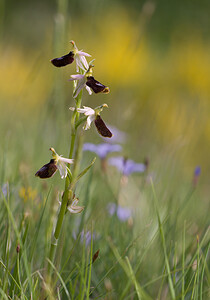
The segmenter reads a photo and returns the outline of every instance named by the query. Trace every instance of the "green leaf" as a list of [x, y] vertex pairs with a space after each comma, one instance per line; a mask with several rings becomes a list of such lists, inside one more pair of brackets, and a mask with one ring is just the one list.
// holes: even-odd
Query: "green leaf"
[[96, 161], [96, 157], [95, 157], [87, 168], [86, 168], [80, 173], [76, 179], [76, 182], [87, 173], [87, 172], [92, 166], [95, 162]]

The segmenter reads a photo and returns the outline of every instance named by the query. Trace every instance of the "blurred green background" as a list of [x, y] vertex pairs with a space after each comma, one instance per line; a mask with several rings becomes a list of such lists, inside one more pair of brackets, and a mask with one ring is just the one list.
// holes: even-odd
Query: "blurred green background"
[[[34, 174], [35, 161], [43, 162], [49, 158], [48, 148], [53, 145], [59, 153], [68, 153], [70, 118], [68, 108], [72, 103], [72, 87], [67, 78], [76, 71], [73, 66], [62, 69], [54, 69], [49, 60], [71, 51], [69, 40], [75, 40], [78, 48], [90, 53], [95, 60], [94, 77], [109, 86], [111, 91], [110, 95], [89, 96], [85, 91], [83, 104], [94, 107], [105, 102], [110, 106], [104, 113], [104, 118], [108, 124], [115, 126], [129, 135], [123, 153], [139, 162], [148, 156], [152, 168], [163, 173], [170, 169], [171, 174], [176, 171], [180, 181], [191, 176], [195, 166], [200, 165], [202, 169], [202, 185], [207, 188], [210, 165], [209, 157], [210, 135], [210, 42], [209, 35], [210, 21], [209, 16], [210, 4], [208, 0], [198, 1], [192, 0], [129, 1], [93, 0], [23, 1], [1, 0], [0, 33], [0, 65], [1, 145], [2, 153], [8, 153], [1, 156], [1, 164], [7, 166], [2, 178], [6, 180], [19, 165], [18, 158], [29, 166], [29, 174]], [[84, 141], [100, 142], [93, 128]]]

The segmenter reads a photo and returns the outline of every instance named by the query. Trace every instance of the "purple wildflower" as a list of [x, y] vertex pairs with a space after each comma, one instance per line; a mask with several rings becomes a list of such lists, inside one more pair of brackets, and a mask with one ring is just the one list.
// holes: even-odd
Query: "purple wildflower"
[[[91, 242], [91, 231], [86, 231], [82, 230], [80, 237], [80, 239], [81, 245], [84, 241], [85, 239], [85, 244], [87, 248], [88, 244], [89, 246]], [[74, 239], [76, 240], [78, 235], [74, 230], [73, 234], [72, 234]], [[92, 239], [95, 240], [96, 236], [96, 235], [94, 232], [92, 235]]]
[[97, 145], [95, 144], [89, 143], [85, 143], [83, 147], [83, 151], [90, 151], [96, 153], [99, 157], [101, 159], [105, 159], [108, 154], [112, 152], [119, 152], [123, 149], [122, 148], [120, 145], [114, 144], [102, 143]]
[[1, 190], [2, 188], [2, 192], [5, 198], [9, 195], [9, 183], [7, 182], [3, 184]]
[[[89, 246], [91, 242], [91, 231], [86, 231], [85, 233], [84, 229], [81, 233], [81, 237], [80, 238], [82, 244], [85, 239], [85, 244], [87, 248], [88, 244]], [[95, 239], [95, 235], [93, 232], [92, 237], [93, 241]]]
[[109, 203], [107, 207], [109, 214], [112, 216], [116, 213], [117, 216], [120, 221], [124, 222], [128, 220], [132, 215], [132, 211], [131, 209], [127, 207], [123, 207], [119, 205], [118, 206], [114, 203]]
[[127, 176], [133, 173], [143, 173], [146, 169], [146, 168], [145, 164], [141, 163], [136, 163], [132, 160], [128, 159], [123, 158], [125, 157], [119, 156], [117, 157], [113, 157], [109, 158], [108, 163], [111, 165], [116, 167], [123, 175]]
[[119, 205], [118, 204], [117, 213], [118, 219], [122, 221], [126, 221], [127, 220], [131, 217], [132, 213], [131, 209], [127, 207], [123, 207]]
[[200, 166], [197, 166], [194, 171], [194, 175], [192, 185], [193, 183], [193, 187], [196, 187], [198, 183], [199, 175], [200, 177], [201, 170]]
[[201, 172], [201, 167], [199, 166], [197, 166], [194, 171], [194, 176], [199, 176]]

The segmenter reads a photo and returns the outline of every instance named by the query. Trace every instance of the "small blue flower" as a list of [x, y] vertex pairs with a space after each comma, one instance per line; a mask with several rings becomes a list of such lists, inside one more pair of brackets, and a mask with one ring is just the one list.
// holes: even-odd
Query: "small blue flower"
[[96, 144], [89, 143], [85, 143], [83, 147], [83, 151], [88, 151], [96, 153], [102, 160], [106, 158], [109, 153], [114, 152], [120, 152], [122, 149], [121, 145], [104, 143], [96, 145]]
[[128, 220], [132, 215], [132, 211], [131, 209], [127, 207], [123, 207], [119, 205], [118, 206], [114, 203], [109, 203], [107, 207], [107, 209], [110, 215], [112, 216], [116, 213], [117, 216], [120, 221], [124, 222]]
[[117, 157], [113, 157], [109, 158], [108, 163], [111, 165], [116, 167], [123, 175], [127, 176], [133, 173], [143, 173], [146, 169], [146, 168], [145, 164], [141, 163], [136, 163], [132, 160], [128, 159], [123, 158], [125, 157], [119, 156]]
[[[86, 246], [90, 245], [91, 241], [91, 231], [88, 231], [82, 230], [80, 237], [80, 242], [82, 245], [85, 240], [85, 246], [88, 247]], [[77, 235], [79, 235], [75, 232], [73, 232], [73, 237], [76, 241], [77, 238]], [[92, 239], [94, 240], [96, 239], [96, 235], [93, 231], [92, 235]]]
[[128, 220], [132, 215], [132, 213], [131, 209], [127, 207], [123, 207], [119, 205], [118, 206], [117, 211], [117, 215], [119, 220], [124, 221]]
[[201, 171], [201, 170], [200, 166], [197, 166], [194, 171], [194, 174], [192, 183], [194, 188], [197, 186]]
[[[89, 244], [90, 246], [91, 240], [91, 231], [89, 231], [85, 232], [84, 229], [81, 233], [81, 239], [80, 237], [81, 241], [82, 244], [85, 239], [86, 248]], [[93, 241], [95, 239], [95, 235], [93, 232], [92, 237]]]
[[2, 192], [5, 198], [9, 195], [9, 183], [7, 182], [3, 184], [1, 188], [2, 190]]
[[199, 176], [201, 172], [201, 167], [199, 166], [197, 166], [194, 171], [194, 176]]

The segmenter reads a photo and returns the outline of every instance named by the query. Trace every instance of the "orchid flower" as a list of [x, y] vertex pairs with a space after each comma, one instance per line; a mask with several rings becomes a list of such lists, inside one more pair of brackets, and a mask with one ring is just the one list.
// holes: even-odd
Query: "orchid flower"
[[102, 111], [104, 107], [108, 107], [107, 104], [102, 104], [104, 105], [99, 106], [94, 109], [93, 109], [89, 107], [83, 106], [83, 108], [78, 108], [72, 107], [68, 108], [73, 111], [76, 109], [77, 112], [82, 113], [87, 117], [86, 121], [83, 127], [84, 130], [90, 129], [91, 123], [94, 121], [96, 127], [99, 133], [100, 134], [105, 137], [109, 137], [109, 139], [112, 135], [111, 131], [109, 130], [100, 116], [100, 112]]
[[36, 172], [35, 176], [42, 178], [49, 178], [53, 176], [57, 170], [58, 169], [60, 173], [62, 179], [66, 177], [68, 173], [68, 169], [70, 171], [66, 165], [67, 164], [71, 164], [73, 163], [73, 159], [71, 159], [65, 158], [57, 154], [53, 147], [49, 149], [52, 151], [52, 157], [53, 157], [48, 164], [46, 164]]
[[73, 97], [76, 98], [82, 89], [85, 87], [90, 95], [92, 94], [92, 89], [94, 92], [95, 93], [104, 93], [106, 94], [110, 92], [109, 87], [106, 86], [102, 84], [98, 81], [92, 76], [92, 71], [93, 65], [90, 65], [88, 69], [85, 74], [81, 74], [71, 75], [71, 79], [70, 77], [69, 81], [77, 80], [78, 82], [76, 89], [74, 93]]
[[73, 50], [71, 51], [67, 54], [58, 58], [55, 58], [51, 60], [51, 62], [54, 66], [58, 67], [62, 67], [67, 65], [73, 63], [73, 62], [75, 58], [76, 64], [76, 69], [78, 73], [80, 68], [81, 69], [86, 72], [88, 70], [89, 66], [85, 57], [88, 56], [88, 57], [92, 56], [87, 53], [81, 50], [79, 51], [74, 41], [71, 41], [71, 42], [73, 46]]

